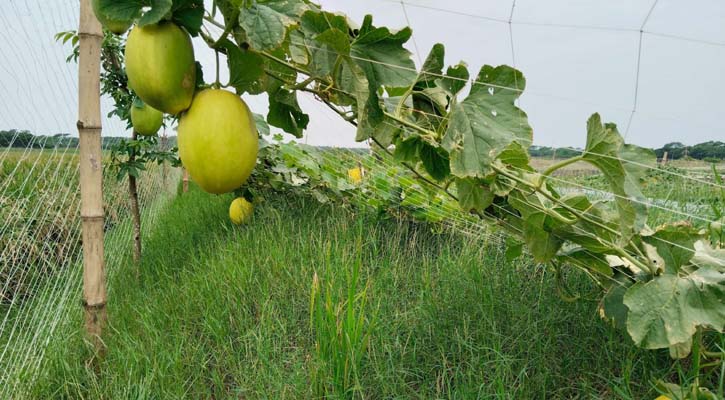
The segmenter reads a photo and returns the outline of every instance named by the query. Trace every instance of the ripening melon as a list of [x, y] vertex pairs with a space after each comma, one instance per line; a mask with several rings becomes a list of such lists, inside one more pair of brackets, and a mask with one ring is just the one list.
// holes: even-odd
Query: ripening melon
[[230, 206], [229, 211], [229, 216], [231, 220], [234, 224], [239, 225], [243, 224], [249, 221], [253, 213], [254, 205], [242, 197], [240, 197], [233, 200]]
[[175, 115], [185, 110], [190, 106], [196, 85], [196, 68], [192, 43], [189, 34], [183, 29], [171, 22], [165, 21], [158, 24], [141, 27], [137, 26], [133, 28], [128, 37], [125, 50], [125, 62], [129, 85], [143, 102], [164, 113]]
[[133, 22], [133, 20], [117, 20], [108, 18], [103, 15], [100, 11], [100, 0], [92, 0], [92, 6], [94, 13], [96, 17], [103, 27], [104, 27], [115, 34], [120, 35], [124, 33], [129, 29]]
[[130, 113], [132, 125], [135, 132], [140, 135], [147, 136], [155, 136], [162, 125], [163, 121], [163, 113], [144, 103], [140, 104], [141, 105], [135, 103], [131, 107], [131, 111]]
[[348, 177], [352, 182], [356, 184], [361, 182], [363, 177], [363, 172], [361, 167], [356, 167], [358, 168], [349, 169], [348, 172]]
[[253, 116], [245, 102], [235, 94], [222, 89], [208, 89], [197, 93], [189, 109], [180, 118], [178, 128], [178, 146], [180, 159], [194, 181], [205, 191], [215, 194], [226, 193], [238, 188], [247, 180], [256, 164], [258, 148], [258, 135]]

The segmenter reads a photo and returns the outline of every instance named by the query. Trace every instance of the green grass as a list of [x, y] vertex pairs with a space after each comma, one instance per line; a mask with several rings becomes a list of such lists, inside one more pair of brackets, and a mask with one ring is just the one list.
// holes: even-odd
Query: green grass
[[[459, 399], [482, 398], [528, 399], [653, 398], [652, 378], [673, 378], [667, 353], [637, 350], [625, 335], [606, 326], [597, 315], [596, 304], [588, 302], [566, 303], [556, 296], [553, 274], [523, 259], [512, 263], [505, 261], [503, 246], [455, 233], [433, 234], [426, 225], [379, 219], [374, 216], [321, 205], [310, 199], [269, 195], [248, 226], [234, 227], [225, 216], [231, 196], [210, 196], [193, 189], [164, 209], [146, 238], [140, 281], [136, 281], [130, 259], [111, 275], [107, 355], [96, 371], [85, 363], [90, 354], [82, 335], [81, 307], [77, 307], [67, 328], [52, 340], [40, 376], [21, 398], [113, 399], [246, 398], [296, 399], [307, 398], [446, 398]], [[572, 286], [583, 291], [589, 289], [583, 277], [569, 276]]]

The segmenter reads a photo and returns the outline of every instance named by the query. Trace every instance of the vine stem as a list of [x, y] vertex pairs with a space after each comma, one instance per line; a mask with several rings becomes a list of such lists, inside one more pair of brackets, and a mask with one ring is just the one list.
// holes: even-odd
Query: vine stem
[[582, 154], [578, 156], [563, 160], [550, 166], [542, 172], [537, 186], [541, 187], [546, 179], [554, 173], [555, 171], [582, 160], [583, 159]]
[[699, 385], [700, 370], [701, 358], [702, 336], [702, 329], [698, 327], [694, 336], [692, 344], [692, 371], [694, 382], [692, 386], [692, 390], [693, 398], [697, 398], [697, 392]]
[[402, 124], [410, 128], [418, 131], [431, 138], [436, 138], [436, 133], [428, 130], [417, 125], [411, 122], [397, 116], [398, 115], [391, 114], [387, 112], [384, 112], [384, 115], [392, 119], [397, 122]]
[[[308, 77], [301, 83], [291, 83], [267, 71], [268, 75], [290, 85], [296, 90], [301, 90], [315, 94], [331, 109], [350, 123], [357, 127], [355, 119], [339, 109], [325, 98], [324, 94], [319, 91], [305, 87], [310, 83], [316, 81], [327, 87], [331, 87], [332, 83], [323, 78], [313, 76], [307, 71], [297, 66], [279, 58], [265, 51], [261, 51], [257, 53], [268, 59], [293, 70]], [[560, 201], [541, 189], [542, 180], [536, 185], [526, 182], [498, 167], [491, 166], [498, 172], [537, 191], [550, 200], [561, 206], [579, 218], [616, 235], [621, 234], [609, 227], [589, 218], [575, 209]], [[207, 15], [203, 18], [210, 23], [225, 30], [217, 40], [201, 31], [202, 38], [215, 50], [226, 53], [224, 48], [219, 48], [219, 43], [231, 32], [231, 27], [226, 27]], [[414, 166], [406, 162], [400, 163], [413, 173], [417, 178], [442, 191], [457, 202], [459, 198], [447, 189], [419, 173]], [[405, 126], [418, 131], [429, 137], [436, 137], [436, 133], [428, 130], [395, 115], [385, 112], [385, 116]], [[630, 255], [619, 245], [613, 246], [620, 255], [640, 268], [655, 274], [651, 267], [643, 264], [638, 260]], [[544, 175], [549, 175], [558, 169], [580, 160], [582, 156], [578, 156], [553, 165], [544, 171]], [[389, 155], [394, 155], [375, 138], [370, 138]], [[487, 220], [491, 219], [483, 213], [476, 211], [475, 213], [480, 217]], [[407, 92], [413, 91], [411, 86]]]
[[[497, 172], [526, 186], [530, 187], [551, 201], [559, 205], [580, 219], [603, 229], [615, 235], [620, 235], [619, 232], [597, 221], [592, 219], [565, 203], [561, 201], [542, 189], [542, 188], [525, 181], [501, 168], [494, 165], [491, 167]], [[615, 245], [611, 243], [618, 254], [626, 259], [642, 270], [646, 270], [655, 275], [656, 273], [649, 265], [645, 265], [639, 260], [633, 257], [628, 253], [619, 245]]]
[[215, 82], [213, 86], [214, 88], [219, 89], [221, 85], [220, 82], [219, 75], [220, 77], [220, 72], [219, 51], [215, 49], [216, 77], [215, 75], [216, 79]]

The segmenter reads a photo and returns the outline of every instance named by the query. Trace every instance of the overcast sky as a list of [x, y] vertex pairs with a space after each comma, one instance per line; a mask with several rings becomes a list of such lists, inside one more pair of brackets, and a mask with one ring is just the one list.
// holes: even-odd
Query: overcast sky
[[[446, 44], [446, 60], [449, 65], [465, 60], [474, 74], [484, 64], [510, 64], [522, 70], [527, 80], [527, 87], [520, 104], [527, 113], [534, 128], [534, 144], [554, 146], [584, 146], [586, 120], [591, 113], [600, 112], [605, 120], [617, 123], [624, 134], [634, 105], [640, 31], [654, 0], [517, 0], [512, 12], [512, 0], [405, 0], [405, 4], [389, 0], [320, 0], [326, 10], [343, 12], [359, 22], [365, 14], [373, 14], [375, 24], [399, 28], [410, 24], [414, 36], [408, 46], [418, 64], [435, 42]], [[658, 147], [672, 140], [692, 144], [708, 140], [725, 140], [721, 119], [725, 112], [725, 4], [722, 0], [659, 0], [647, 20], [642, 37], [637, 108], [632, 119], [627, 140], [640, 145]], [[43, 134], [66, 132], [76, 135], [77, 103], [77, 65], [64, 63], [69, 48], [54, 43], [53, 36], [58, 31], [77, 29], [79, 0], [0, 0], [0, 129], [20, 128]], [[312, 117], [304, 142], [317, 145], [354, 146], [354, 130], [307, 94], [300, 94], [300, 104]], [[214, 64], [213, 53], [198, 39], [195, 44], [197, 58], [211, 77]], [[108, 118], [104, 123], [104, 135], [128, 135], [120, 121]], [[244, 97], [255, 112], [266, 114], [266, 97]], [[106, 112], [110, 103], [104, 100]]]

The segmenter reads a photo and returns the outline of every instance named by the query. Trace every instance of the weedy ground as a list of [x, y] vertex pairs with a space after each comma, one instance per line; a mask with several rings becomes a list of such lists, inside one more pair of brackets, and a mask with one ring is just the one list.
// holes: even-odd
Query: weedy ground
[[[236, 398], [453, 398], [559, 399], [582, 398], [654, 398], [652, 378], [678, 379], [665, 352], [637, 350], [625, 335], [600, 321], [593, 302], [564, 303], [556, 294], [554, 275], [524, 259], [506, 263], [503, 246], [488, 238], [472, 238], [453, 232], [433, 233], [429, 226], [385, 219], [332, 206], [322, 206], [311, 199], [267, 195], [249, 226], [233, 227], [226, 215], [231, 196], [210, 196], [192, 188], [163, 210], [146, 240], [139, 282], [135, 278], [130, 256], [111, 277], [106, 357], [95, 367], [85, 362], [91, 356], [83, 338], [80, 308], [52, 343], [36, 385], [28, 390], [27, 398]], [[589, 289], [583, 277], [569, 275], [570, 285], [583, 291]]]

